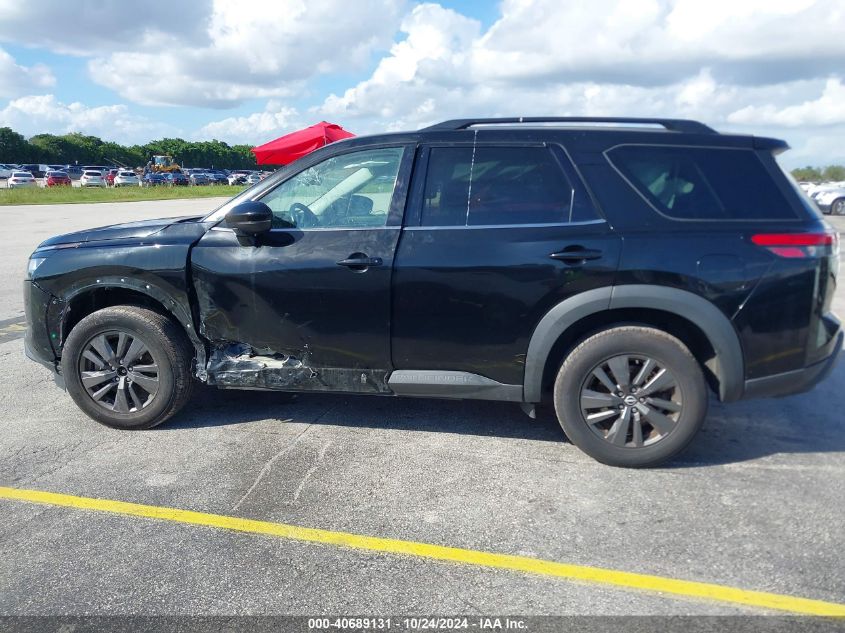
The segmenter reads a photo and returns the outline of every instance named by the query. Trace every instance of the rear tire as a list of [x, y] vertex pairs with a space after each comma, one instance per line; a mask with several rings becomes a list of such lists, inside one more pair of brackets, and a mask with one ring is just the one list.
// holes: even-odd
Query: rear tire
[[833, 215], [845, 215], [845, 198], [840, 198], [835, 200], [831, 203], [830, 212]]
[[193, 350], [182, 329], [170, 319], [149, 309], [132, 306], [119, 306], [102, 309], [86, 316], [72, 329], [63, 349], [61, 366], [69, 394], [86, 415], [107, 426], [122, 429], [148, 429], [164, 422], [178, 412], [190, 399], [195, 383], [191, 376]]
[[620, 326], [601, 331], [580, 343], [566, 358], [559, 371], [554, 387], [554, 402], [558, 419], [568, 438], [583, 451], [598, 461], [613, 466], [637, 468], [655, 466], [679, 454], [690, 442], [701, 427], [707, 411], [708, 393], [703, 374], [697, 361], [681, 341], [661, 330], [644, 326]]

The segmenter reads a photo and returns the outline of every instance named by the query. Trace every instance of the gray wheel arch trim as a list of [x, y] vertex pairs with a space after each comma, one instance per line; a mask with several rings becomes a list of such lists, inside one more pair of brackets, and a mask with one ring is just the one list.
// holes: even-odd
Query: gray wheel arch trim
[[543, 373], [548, 355], [555, 343], [566, 330], [584, 317], [609, 309], [638, 308], [648, 308], [666, 311], [684, 318], [696, 325], [707, 337], [716, 354], [715, 365], [709, 368], [719, 379], [719, 399], [725, 402], [739, 400], [742, 396], [744, 381], [744, 365], [741, 345], [735, 329], [727, 317], [706, 299], [685, 290], [661, 286], [634, 284], [590, 290], [571, 297], [553, 307], [539, 322], [530, 340], [526, 357], [523, 399], [527, 402], [541, 402]]
[[[81, 294], [98, 289], [113, 288], [120, 288], [134, 291], [148, 296], [161, 304], [183, 329], [188, 337], [196, 353], [196, 367], [194, 373], [197, 378], [204, 381], [206, 376], [205, 364], [206, 360], [206, 352], [205, 345], [194, 329], [190, 313], [170, 295], [150, 281], [124, 276], [105, 276], [95, 281], [88, 280], [71, 288], [61, 298], [62, 302], [66, 305]], [[63, 310], [61, 317], [62, 346], [67, 335], [65, 327], [68, 316], [67, 311]]]

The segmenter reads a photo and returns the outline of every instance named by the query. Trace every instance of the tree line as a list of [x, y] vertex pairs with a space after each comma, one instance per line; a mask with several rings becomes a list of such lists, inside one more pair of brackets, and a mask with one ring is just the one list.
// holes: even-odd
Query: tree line
[[119, 164], [131, 168], [144, 166], [155, 154], [171, 155], [178, 164], [190, 167], [197, 166], [224, 169], [256, 169], [257, 165], [250, 145], [231, 145], [217, 140], [205, 141], [188, 141], [177, 138], [167, 138], [151, 141], [142, 145], [125, 146], [92, 136], [75, 133], [60, 135], [40, 134], [27, 138], [8, 127], [0, 127], [0, 163], [74, 164], [87, 165]]
[[799, 181], [822, 182], [826, 182], [845, 181], [845, 166], [839, 165], [832, 165], [824, 167], [813, 167], [809, 166], [792, 170], [792, 174], [795, 179]]

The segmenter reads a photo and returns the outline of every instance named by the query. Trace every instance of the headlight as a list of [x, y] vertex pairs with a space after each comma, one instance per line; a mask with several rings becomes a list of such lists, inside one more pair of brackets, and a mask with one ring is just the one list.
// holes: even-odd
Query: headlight
[[27, 268], [27, 278], [31, 278], [36, 270], [47, 258], [45, 257], [30, 257]]

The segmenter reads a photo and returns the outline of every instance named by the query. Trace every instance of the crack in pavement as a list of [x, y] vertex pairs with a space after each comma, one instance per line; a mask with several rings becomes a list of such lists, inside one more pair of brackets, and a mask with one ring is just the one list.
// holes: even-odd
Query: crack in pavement
[[[231, 509], [232, 512], [236, 511], [254, 491], [263, 479], [272, 469], [273, 464], [280, 458], [294, 448], [306, 433], [328, 413], [332, 410], [331, 406], [321, 413], [287, 444], [267, 461], [252, 484], [246, 492]], [[289, 418], [283, 422], [291, 422], [293, 418]]]

